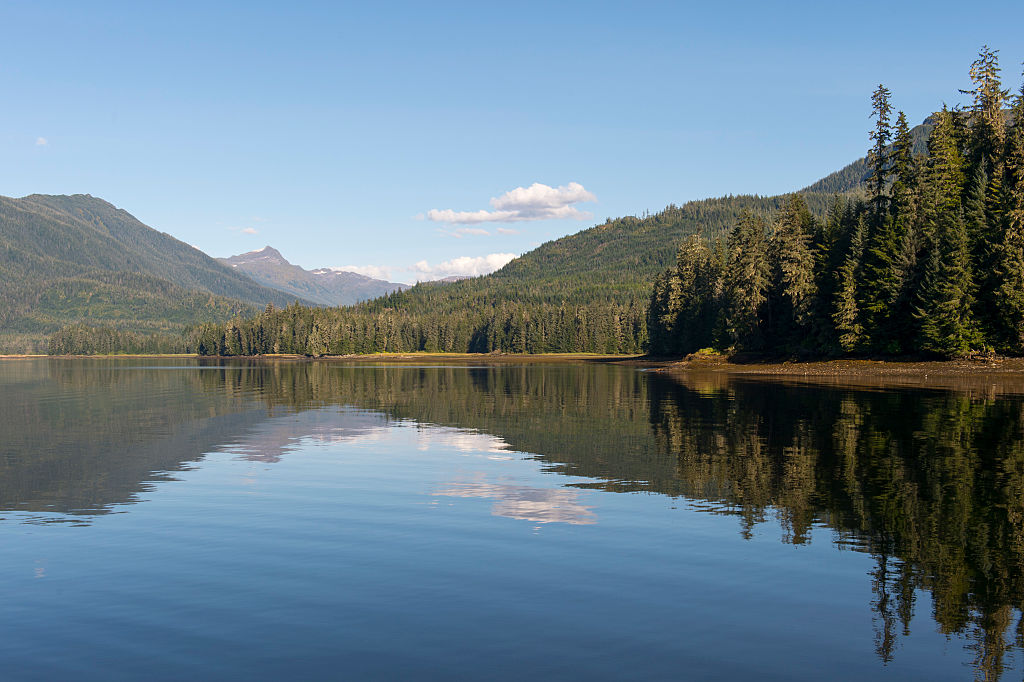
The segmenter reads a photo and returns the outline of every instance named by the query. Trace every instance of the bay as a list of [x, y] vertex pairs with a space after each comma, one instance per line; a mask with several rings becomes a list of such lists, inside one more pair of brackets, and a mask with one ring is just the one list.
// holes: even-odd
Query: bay
[[1024, 521], [1024, 400], [1019, 396], [962, 391], [805, 386], [713, 376], [669, 377], [618, 365], [382, 366], [322, 362], [107, 359], [35, 359], [0, 361], [0, 665], [7, 680], [345, 678], [644, 679], [1015, 679], [1021, 676]]

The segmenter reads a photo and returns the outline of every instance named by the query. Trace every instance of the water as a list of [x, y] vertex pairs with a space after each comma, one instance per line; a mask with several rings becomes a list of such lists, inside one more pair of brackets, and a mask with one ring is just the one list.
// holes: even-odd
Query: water
[[1018, 396], [950, 391], [853, 389], [694, 377], [676, 380], [619, 366], [387, 367], [308, 363], [44, 359], [0, 362], [0, 675], [4, 680], [485, 678], [490, 679], [1020, 679], [1021, 673], [1024, 531], [1024, 400]]

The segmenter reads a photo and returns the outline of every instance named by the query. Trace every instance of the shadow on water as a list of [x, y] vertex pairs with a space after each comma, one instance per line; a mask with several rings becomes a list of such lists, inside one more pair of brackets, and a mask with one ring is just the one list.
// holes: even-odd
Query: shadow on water
[[[183, 368], [158, 370], [139, 362], [46, 360], [2, 367], [0, 401], [4, 437], [0, 452], [0, 510], [68, 516], [75, 519], [125, 508], [152, 484], [200, 461], [206, 453], [222, 449], [272, 464], [288, 451], [289, 443], [315, 429], [331, 429], [343, 438], [400, 419], [491, 434], [536, 460], [546, 472], [590, 479], [573, 485], [615, 492], [648, 492], [693, 501], [696, 508], [737, 518], [737, 532], [750, 538], [759, 524], [779, 524], [786, 543], [805, 544], [827, 532], [839, 548], [871, 554], [876, 653], [882, 661], [893, 660], [924, 595], [930, 595], [931, 617], [941, 632], [966, 638], [979, 677], [999, 679], [1009, 652], [1024, 647], [1024, 398], [981, 392], [812, 386], [711, 375], [673, 378], [616, 366], [368, 367], [322, 363], [189, 363]], [[290, 428], [268, 426], [271, 418], [329, 406], [346, 406], [344, 425], [295, 420]]]

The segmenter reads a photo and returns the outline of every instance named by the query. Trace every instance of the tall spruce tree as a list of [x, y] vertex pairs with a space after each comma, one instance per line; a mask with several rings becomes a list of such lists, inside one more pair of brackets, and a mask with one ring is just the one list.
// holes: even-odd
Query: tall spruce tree
[[816, 307], [817, 285], [814, 272], [816, 253], [812, 242], [816, 227], [815, 221], [802, 197], [794, 194], [787, 196], [775, 224], [770, 245], [772, 272], [772, 297], [775, 310], [773, 314], [773, 342], [795, 350], [810, 350], [814, 348], [814, 341], [811, 337], [813, 317]]
[[[892, 208], [894, 204], [887, 193], [889, 177], [893, 176], [895, 164], [892, 156], [895, 150], [888, 145], [893, 136], [890, 124], [890, 91], [880, 84], [872, 96], [872, 116], [877, 121], [870, 137], [873, 143], [868, 156], [873, 171], [869, 179], [870, 215], [868, 220], [863, 265], [863, 279], [858, 306], [864, 322], [864, 343], [873, 350], [892, 353], [900, 350], [894, 322], [894, 305], [899, 294], [901, 278], [900, 259], [903, 247]], [[901, 111], [900, 117], [905, 128], [906, 123]], [[904, 131], [897, 129], [897, 135]]]
[[926, 174], [926, 253], [924, 276], [915, 315], [920, 325], [919, 348], [924, 351], [944, 356], [957, 356], [979, 347], [981, 339], [973, 311], [974, 289], [969, 243], [961, 198], [964, 185], [964, 159], [960, 152], [960, 142], [953, 112], [945, 106], [937, 116], [936, 126], [929, 141], [929, 156]]
[[890, 118], [892, 109], [890, 101], [891, 91], [880, 83], [872, 95], [872, 116], [875, 120], [875, 125], [869, 136], [873, 143], [868, 155], [868, 162], [871, 169], [871, 174], [868, 180], [868, 186], [869, 198], [876, 213], [880, 213], [884, 210], [887, 198], [886, 193], [887, 180], [889, 172], [888, 147], [892, 135]]
[[898, 115], [892, 153], [892, 178], [890, 212], [894, 240], [898, 243], [899, 252], [890, 256], [889, 286], [895, 284], [897, 288], [888, 321], [887, 333], [891, 336], [893, 346], [901, 352], [912, 350], [917, 333], [912, 313], [915, 293], [919, 279], [918, 256], [921, 248], [920, 231], [918, 223], [920, 198], [918, 164], [913, 152], [913, 140], [905, 114], [901, 111]]
[[997, 250], [997, 284], [994, 294], [997, 309], [1001, 344], [1005, 351], [1017, 354], [1024, 354], [1024, 84], [1014, 102], [1012, 126], [1008, 141], [1006, 159], [1006, 228]]
[[728, 263], [725, 270], [726, 314], [726, 329], [733, 346], [740, 350], [761, 350], [765, 348], [764, 326], [770, 275], [767, 258], [767, 246], [764, 220], [748, 211], [741, 215], [730, 235], [728, 243]]
[[867, 345], [867, 337], [865, 333], [863, 312], [860, 308], [860, 283], [864, 252], [865, 234], [867, 230], [863, 214], [857, 220], [851, 236], [845, 258], [838, 272], [835, 299], [835, 309], [832, 316], [838, 337], [840, 348], [847, 353], [863, 351]]
[[1006, 133], [1003, 111], [1010, 90], [1003, 89], [999, 73], [998, 50], [992, 50], [986, 45], [981, 48], [978, 58], [971, 65], [969, 75], [974, 87], [960, 92], [972, 96], [969, 119], [971, 132], [968, 147], [968, 161], [972, 169], [981, 166], [988, 177], [997, 176], [996, 169], [1001, 169], [1005, 148], [1005, 139]]
[[997, 272], [997, 249], [1005, 233], [1004, 216], [1003, 176], [1005, 171], [1006, 129], [1003, 110], [1009, 91], [1002, 88], [997, 51], [984, 46], [968, 72], [974, 88], [960, 91], [973, 97], [966, 118], [970, 125], [966, 143], [967, 174], [970, 180], [966, 188], [964, 204], [972, 266], [977, 292], [975, 303], [975, 313], [987, 336], [998, 336], [998, 313], [995, 303], [995, 291], [999, 286]]

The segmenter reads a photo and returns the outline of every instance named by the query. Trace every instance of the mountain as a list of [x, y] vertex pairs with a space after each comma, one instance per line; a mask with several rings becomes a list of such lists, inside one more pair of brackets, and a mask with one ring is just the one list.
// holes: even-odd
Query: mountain
[[309, 271], [289, 262], [274, 248], [267, 246], [262, 249], [226, 258], [216, 259], [221, 263], [246, 275], [256, 282], [270, 288], [317, 303], [334, 306], [352, 304], [406, 288], [406, 285], [383, 281], [355, 273], [326, 268]]
[[81, 322], [139, 332], [178, 331], [189, 325], [209, 321], [222, 321], [238, 314], [250, 314], [267, 303], [286, 305], [296, 297], [262, 286], [189, 245], [141, 223], [129, 213], [91, 195], [54, 196], [32, 195], [21, 198], [0, 197], [0, 351], [34, 350], [46, 335], [67, 324]]

